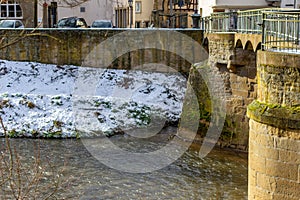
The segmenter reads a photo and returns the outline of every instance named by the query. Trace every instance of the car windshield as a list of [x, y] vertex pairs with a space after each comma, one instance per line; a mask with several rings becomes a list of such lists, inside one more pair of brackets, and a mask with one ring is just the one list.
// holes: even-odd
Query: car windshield
[[3, 20], [4, 21], [0, 21], [0, 27], [3, 28], [13, 28], [14, 26], [14, 22], [13, 21], [9, 21]]
[[76, 26], [79, 27], [87, 27], [87, 25], [84, 19], [83, 18], [79, 18], [77, 21]]
[[112, 26], [111, 22], [105, 21], [95, 21], [92, 26], [95, 27], [96, 27], [111, 28]]
[[59, 21], [57, 26], [60, 28], [63, 27], [68, 27], [72, 28], [83, 27], [87, 27], [86, 23], [85, 23], [84, 19], [80, 18], [64, 18], [66, 19], [62, 19]]

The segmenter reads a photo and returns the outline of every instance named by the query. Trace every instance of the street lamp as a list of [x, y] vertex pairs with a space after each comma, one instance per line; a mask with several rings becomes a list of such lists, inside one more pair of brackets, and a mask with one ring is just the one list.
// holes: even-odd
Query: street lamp
[[130, 10], [130, 28], [132, 28], [133, 16], [133, 0], [128, 0], [128, 2]]

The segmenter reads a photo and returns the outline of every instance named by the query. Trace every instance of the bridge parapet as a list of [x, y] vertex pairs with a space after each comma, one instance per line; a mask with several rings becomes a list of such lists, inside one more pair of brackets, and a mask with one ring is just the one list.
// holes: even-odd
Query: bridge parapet
[[300, 10], [283, 8], [263, 8], [265, 9], [245, 10], [246, 11], [230, 12], [214, 13], [207, 17], [203, 17], [200, 22], [205, 33], [224, 33], [233, 32], [241, 34], [246, 34], [248, 38], [253, 34], [261, 35], [259, 40], [257, 36], [251, 38], [254, 49], [257, 49], [257, 45], [261, 42], [262, 50], [269, 50], [293, 51], [300, 52]]

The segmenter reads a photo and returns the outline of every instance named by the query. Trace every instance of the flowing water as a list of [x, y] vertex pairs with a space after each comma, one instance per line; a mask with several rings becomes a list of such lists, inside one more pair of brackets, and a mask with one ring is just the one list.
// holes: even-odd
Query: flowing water
[[[65, 139], [49, 140], [27, 139], [11, 139], [10, 142], [15, 152], [19, 155], [26, 173], [26, 166], [30, 172], [35, 155], [40, 158], [44, 173], [39, 184], [44, 186], [37, 186], [38, 199], [43, 194], [55, 190], [53, 199], [145, 199], [238, 199], [247, 199], [247, 154], [216, 148], [204, 159], [199, 158], [197, 153], [201, 145], [194, 143], [184, 155], [172, 164], [160, 170], [155, 171], [151, 173], [128, 173], [109, 168], [93, 157], [85, 147], [80, 139]], [[167, 142], [169, 138], [170, 129], [164, 133], [156, 135], [153, 140], [142, 139], [135, 141], [132, 137], [124, 135], [111, 136], [110, 140], [117, 145], [129, 150], [139, 149], [142, 147], [150, 151], [154, 149], [159, 148]], [[10, 189], [4, 189], [0, 187], [0, 197], [3, 199], [8, 199]], [[1, 151], [4, 153], [5, 139], [1, 138]], [[58, 180], [59, 184], [54, 186], [54, 180]], [[4, 191], [7, 196], [4, 198]]]

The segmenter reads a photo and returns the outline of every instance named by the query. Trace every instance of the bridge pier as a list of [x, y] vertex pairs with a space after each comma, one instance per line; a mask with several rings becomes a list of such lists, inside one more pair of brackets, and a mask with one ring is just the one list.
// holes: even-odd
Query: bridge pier
[[[207, 44], [209, 51], [209, 65], [214, 73], [219, 73], [223, 79], [225, 92], [226, 93], [227, 115], [223, 131], [220, 138], [220, 142], [222, 146], [228, 146], [239, 149], [246, 150], [248, 149], [248, 141], [249, 121], [246, 115], [247, 107], [256, 97], [257, 90], [256, 81], [256, 53], [251, 49], [244, 49], [241, 47], [235, 48], [235, 33], [210, 33], [205, 35], [207, 39]], [[202, 100], [201, 96], [206, 96], [200, 93], [205, 90], [196, 87], [195, 91], [199, 90], [200, 104], [208, 100]], [[205, 104], [204, 108], [209, 107]]]
[[262, 51], [259, 51], [257, 57], [257, 69], [258, 99], [248, 106], [247, 114], [250, 119], [249, 146], [248, 199], [260, 199], [264, 200], [271, 199], [299, 199], [300, 195], [300, 100], [300, 55]]

